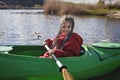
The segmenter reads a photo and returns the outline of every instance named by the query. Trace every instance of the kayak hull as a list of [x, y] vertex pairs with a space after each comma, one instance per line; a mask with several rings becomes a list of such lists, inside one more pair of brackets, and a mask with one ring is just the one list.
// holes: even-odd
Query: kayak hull
[[[20, 80], [18, 79], [27, 80], [63, 80], [62, 74], [59, 71], [59, 69], [57, 65], [52, 58], [38, 58], [39, 55], [44, 53], [46, 51], [43, 46], [37, 45], [3, 45], [5, 46], [0, 46], [0, 79], [3, 80]], [[93, 45], [91, 46], [83, 45], [83, 47], [85, 50], [84, 54], [80, 56], [74, 57], [58, 58], [61, 62], [63, 65], [67, 66], [69, 72], [74, 76], [75, 80], [83, 79], [87, 79], [93, 77], [99, 76], [112, 71], [120, 67], [120, 49], [118, 44], [118, 47], [112, 48], [108, 46], [106, 47], [98, 47]], [[112, 46], [114, 45], [115, 47], [114, 43]]]

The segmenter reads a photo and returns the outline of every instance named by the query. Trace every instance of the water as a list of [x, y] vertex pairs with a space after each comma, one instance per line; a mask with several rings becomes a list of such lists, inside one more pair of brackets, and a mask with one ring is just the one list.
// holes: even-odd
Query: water
[[[46, 39], [49, 38], [54, 38], [54, 37], [57, 33], [59, 31], [60, 17], [61, 16], [45, 15], [44, 15], [42, 10], [0, 10], [0, 45], [18, 45], [25, 44], [29, 45], [33, 44], [38, 45], [36, 44], [41, 44], [41, 43], [34, 34], [34, 32], [38, 32], [42, 37], [44, 41]], [[76, 32], [83, 37], [84, 41], [84, 44], [91, 44], [95, 42], [120, 42], [120, 20], [115, 20], [104, 17], [93, 17], [78, 16], [74, 16], [75, 22], [75, 27], [74, 32]]]

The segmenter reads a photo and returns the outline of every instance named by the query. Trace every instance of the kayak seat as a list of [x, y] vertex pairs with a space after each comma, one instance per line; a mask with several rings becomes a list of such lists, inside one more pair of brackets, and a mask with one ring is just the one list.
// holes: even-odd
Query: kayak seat
[[81, 46], [81, 49], [80, 56], [84, 54], [85, 53], [85, 49]]

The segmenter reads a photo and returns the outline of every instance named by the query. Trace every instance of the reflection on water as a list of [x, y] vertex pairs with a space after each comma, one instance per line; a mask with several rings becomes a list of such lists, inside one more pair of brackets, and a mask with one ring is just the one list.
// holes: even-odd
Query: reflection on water
[[84, 40], [85, 45], [86, 43], [89, 44], [93, 43], [94, 42], [119, 42], [120, 40], [120, 36], [119, 38], [120, 34], [120, 33], [119, 29], [120, 31], [120, 25], [119, 27], [120, 23], [120, 20], [114, 20], [101, 17], [80, 17], [76, 19], [76, 23], [77, 23], [76, 25], [78, 26], [76, 30], [78, 32], [82, 35], [85, 41]]
[[[41, 13], [44, 11], [40, 10], [0, 10], [0, 45], [19, 44], [41, 44], [39, 40], [37, 40], [37, 38], [34, 34], [34, 32], [39, 32], [39, 33], [43, 38], [44, 40], [48, 38], [53, 38], [57, 33], [59, 29], [60, 19], [60, 17], [59, 16], [55, 16], [45, 15]], [[75, 29], [74, 31], [78, 33], [82, 36], [84, 40], [84, 44], [91, 44], [94, 42], [99, 42], [103, 41], [112, 42], [119, 42], [120, 40], [120, 20], [114, 20], [101, 17], [74, 17], [75, 21]]]

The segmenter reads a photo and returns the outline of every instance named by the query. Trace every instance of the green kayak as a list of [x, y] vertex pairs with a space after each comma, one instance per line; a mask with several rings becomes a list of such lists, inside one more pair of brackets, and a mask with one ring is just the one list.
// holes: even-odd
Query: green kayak
[[[44, 47], [40, 45], [1, 45], [0, 48], [0, 80], [63, 80], [63, 76], [62, 75], [59, 71], [58, 67], [52, 58], [38, 58], [39, 55], [44, 53], [46, 51]], [[63, 65], [67, 66], [69, 72], [74, 76], [75, 80], [87, 79], [93, 77], [99, 76], [112, 71], [120, 67], [120, 43], [94, 43], [91, 45], [82, 45], [83, 49], [83, 51], [81, 55], [76, 57], [70, 57], [62, 58], [58, 58], [61, 62]]]

